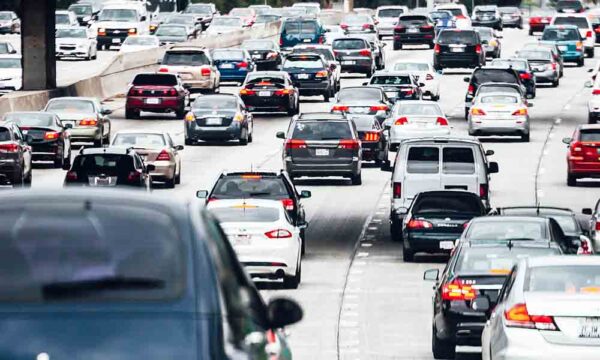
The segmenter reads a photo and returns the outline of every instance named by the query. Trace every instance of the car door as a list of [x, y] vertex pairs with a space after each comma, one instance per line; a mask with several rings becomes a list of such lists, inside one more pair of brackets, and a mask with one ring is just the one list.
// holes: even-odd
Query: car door
[[111, 127], [110, 120], [107, 115], [103, 114], [103, 108], [101, 104], [97, 101], [95, 101], [94, 104], [95, 111], [97, 115], [98, 119], [100, 119], [100, 125], [102, 130], [102, 134], [105, 136], [109, 135]]
[[169, 133], [166, 133], [165, 136], [167, 145], [172, 152], [175, 158], [175, 160], [176, 166], [179, 172], [181, 171], [181, 156]]
[[457, 145], [444, 145], [441, 149], [441, 189], [448, 190], [463, 190], [479, 195], [479, 185], [477, 173], [478, 167], [473, 147], [468, 145]]

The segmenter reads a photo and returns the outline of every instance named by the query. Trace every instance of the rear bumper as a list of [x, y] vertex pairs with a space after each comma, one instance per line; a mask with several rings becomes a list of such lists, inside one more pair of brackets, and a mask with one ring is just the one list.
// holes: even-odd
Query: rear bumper
[[[371, 59], [346, 59], [342, 58], [338, 60], [341, 64], [340, 68], [341, 72], [360, 73], [365, 73], [370, 71], [373, 67], [373, 63]], [[344, 64], [345, 61], [353, 61], [353, 64], [347, 64], [349, 63]]]
[[550, 83], [554, 82], [559, 79], [559, 76], [558, 71], [554, 70], [545, 70], [547, 71], [534, 72], [536, 81], [536, 83]]
[[355, 158], [352, 162], [343, 164], [337, 163], [305, 163], [301, 164], [295, 163], [290, 159], [284, 159], [284, 162], [286, 171], [294, 176], [311, 176], [318, 177], [339, 176], [343, 176], [347, 177], [351, 176], [355, 176], [360, 173], [361, 169], [360, 159]]
[[206, 140], [235, 140], [241, 138], [242, 128], [241, 123], [233, 122], [228, 126], [199, 126], [194, 122], [192, 123], [186, 123], [185, 128], [185, 138], [193, 141]]
[[450, 253], [451, 249], [440, 249], [440, 243], [449, 241], [453, 243], [461, 236], [462, 231], [462, 227], [460, 227], [461, 232], [453, 233], [421, 233], [423, 232], [416, 233], [407, 229], [403, 232], [404, 240], [404, 244], [406, 248], [410, 249], [414, 252], [439, 253]]
[[569, 51], [561, 53], [564, 61], [578, 61], [584, 59], [584, 53], [579, 51]]
[[[159, 104], [150, 104], [146, 103], [146, 97], [134, 97], [128, 96], [126, 102], [126, 109], [130, 110], [131, 109], [148, 111], [153, 112], [160, 112], [173, 111], [184, 107], [184, 99], [176, 97], [166, 97], [158, 98], [160, 102]], [[151, 98], [156, 100], [156, 97]]]
[[176, 164], [175, 162], [165, 161], [155, 161], [151, 162], [146, 162], [155, 166], [155, 170], [150, 174], [153, 180], [160, 180], [171, 179], [175, 178], [176, 174], [175, 172]]
[[502, 24], [502, 20], [498, 19], [494, 19], [496, 20], [488, 20], [490, 21], [484, 20], [472, 20], [472, 26], [475, 27], [488, 27], [499, 28]]
[[478, 55], [471, 54], [455, 55], [443, 54], [445, 55], [440, 55], [434, 56], [434, 64], [438, 66], [448, 67], [452, 68], [453, 67], [476, 67], [482, 62]]
[[268, 111], [287, 111], [289, 107], [290, 102], [288, 97], [279, 96], [279, 97], [274, 96], [268, 97], [246, 96], [242, 96], [242, 99], [249, 110], [253, 112]]
[[403, 35], [394, 34], [394, 43], [415, 44], [428, 44], [433, 42], [434, 38], [434, 34], [432, 33], [430, 34], [401, 34]]
[[569, 174], [576, 175], [582, 177], [600, 178], [600, 161], [593, 162], [568, 160], [568, 170]]
[[302, 82], [298, 81], [293, 84], [298, 88], [301, 95], [321, 94], [330, 91], [331, 86], [328, 80], [324, 81], [316, 82]]
[[83, 127], [79, 126], [73, 128], [69, 130], [69, 134], [72, 142], [83, 140], [89, 141], [94, 140], [100, 140], [102, 137], [102, 133], [100, 128], [95, 126], [89, 127]]
[[[524, 135], [529, 134], [529, 121], [525, 117], [524, 119], [514, 120], [500, 119], [496, 120], [492, 119], [487, 119], [483, 120], [473, 119], [469, 121], [469, 131], [481, 135], [483, 134], [488, 135]], [[476, 122], [480, 120], [480, 124]]]
[[239, 247], [234, 247], [241, 263], [243, 264], [246, 270], [252, 277], [267, 278], [282, 278], [281, 274], [288, 276], [295, 276], [300, 250], [300, 244], [292, 239], [287, 239], [290, 241], [286, 241], [280, 246], [267, 248], [263, 246], [258, 246], [252, 249], [244, 249], [249, 246]]
[[42, 144], [31, 144], [32, 150], [32, 160], [54, 160], [58, 153], [60, 147], [58, 142], [52, 142], [54, 143]]
[[486, 322], [486, 318], [484, 314], [477, 313], [467, 308], [464, 301], [450, 301], [449, 308], [440, 313], [434, 314], [434, 320], [437, 331], [437, 335], [439, 339], [450, 341], [460, 346], [481, 346], [481, 335]]

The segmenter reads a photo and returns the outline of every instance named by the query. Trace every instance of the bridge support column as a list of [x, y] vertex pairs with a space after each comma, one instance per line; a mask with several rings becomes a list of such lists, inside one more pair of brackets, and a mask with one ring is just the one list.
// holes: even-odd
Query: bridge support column
[[20, 10], [21, 20], [21, 41], [23, 72], [23, 90], [41, 90], [56, 88], [55, 32], [55, 16], [56, 2], [52, 0], [21, 0]]

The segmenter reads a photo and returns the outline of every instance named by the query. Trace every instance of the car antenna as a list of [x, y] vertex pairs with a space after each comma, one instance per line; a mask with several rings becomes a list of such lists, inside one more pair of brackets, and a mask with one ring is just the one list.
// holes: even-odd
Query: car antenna
[[512, 239], [508, 239], [508, 241], [507, 246], [509, 250], [513, 250], [511, 249], [515, 246], [512, 243]]

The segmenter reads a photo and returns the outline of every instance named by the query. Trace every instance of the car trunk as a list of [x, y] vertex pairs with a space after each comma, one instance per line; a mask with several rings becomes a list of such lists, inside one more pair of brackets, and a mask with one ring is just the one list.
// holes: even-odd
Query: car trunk
[[233, 121], [235, 115], [235, 111], [216, 111], [212, 112], [204, 111], [194, 111], [195, 121], [197, 126], [204, 127], [226, 127], [230, 126]]
[[340, 140], [306, 140], [306, 146], [302, 148], [295, 148], [290, 150], [289, 155], [291, 155], [293, 162], [299, 164], [330, 164], [334, 163], [339, 164], [348, 164], [352, 163], [352, 158], [357, 155], [355, 149], [348, 149], [340, 145]]
[[476, 290], [476, 297], [486, 297], [489, 299], [491, 306], [495, 306], [496, 302], [497, 302], [499, 293], [505, 281], [508, 272], [504, 269], [493, 270], [490, 271], [496, 271], [503, 274], [460, 274], [458, 277], [463, 284], [472, 286], [472, 288]]
[[[20, 126], [21, 132], [22, 130], [23, 135], [28, 135], [30, 138], [29, 144], [34, 145], [38, 143], [43, 143], [49, 141], [45, 137], [46, 133], [58, 132], [58, 131], [49, 127], [31, 126]], [[51, 139], [51, 141], [55, 141], [57, 139]]]

